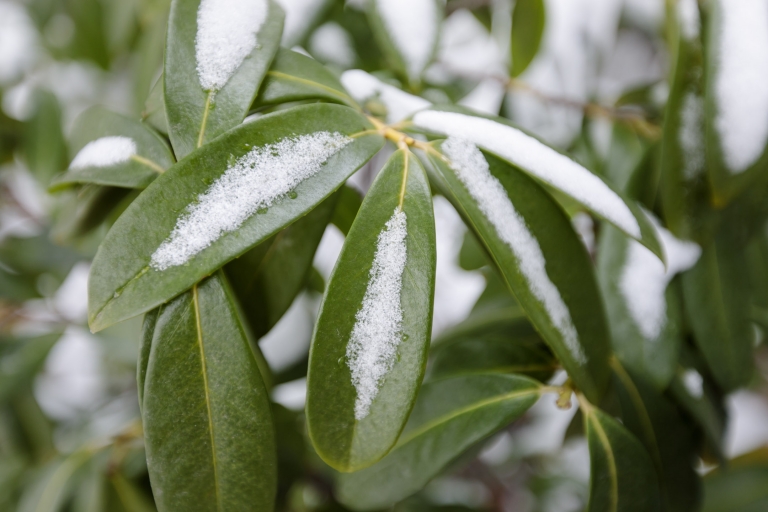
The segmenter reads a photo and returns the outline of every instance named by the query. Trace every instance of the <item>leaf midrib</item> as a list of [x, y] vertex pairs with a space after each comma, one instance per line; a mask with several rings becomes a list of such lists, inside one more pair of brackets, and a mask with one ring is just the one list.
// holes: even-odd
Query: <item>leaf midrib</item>
[[348, 105], [357, 107], [350, 96], [330, 87], [315, 81], [298, 77], [279, 71], [268, 71], [267, 75], [291, 81], [294, 81], [302, 84], [321, 89], [337, 97]]
[[203, 341], [202, 329], [198, 293], [198, 285], [196, 284], [192, 289], [193, 302], [196, 322], [197, 338], [201, 360], [202, 373], [206, 404], [208, 415], [208, 423], [211, 446], [214, 485], [218, 510], [223, 511], [219, 481], [213, 421], [213, 417], [211, 404], [205, 352]]

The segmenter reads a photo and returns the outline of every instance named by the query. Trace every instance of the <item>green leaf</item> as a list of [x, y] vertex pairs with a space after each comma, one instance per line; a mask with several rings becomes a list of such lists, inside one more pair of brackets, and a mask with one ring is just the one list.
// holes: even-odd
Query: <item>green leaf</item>
[[31, 383], [38, 371], [42, 366], [50, 350], [60, 338], [61, 333], [53, 333], [34, 338], [22, 339], [10, 341], [5, 339], [0, 344], [0, 404], [4, 403], [22, 386]]
[[[416, 157], [406, 149], [393, 154], [373, 184], [349, 233], [327, 288], [311, 347], [308, 373], [307, 418], [309, 433], [317, 452], [329, 465], [341, 471], [354, 471], [371, 465], [385, 455], [395, 443], [409, 415], [424, 373], [430, 336], [436, 260], [433, 209], [429, 184], [424, 170]], [[397, 274], [399, 249], [405, 257], [401, 273]]]
[[113, 220], [118, 216], [138, 193], [125, 188], [94, 185], [86, 185], [77, 189], [70, 190], [71, 196], [62, 201], [62, 207], [59, 215], [52, 229], [51, 236], [54, 242], [61, 244], [65, 244], [89, 233], [106, 221]]
[[296, 52], [280, 48], [267, 74], [252, 108], [298, 101], [311, 100], [320, 100], [347, 105], [357, 109], [357, 104], [347, 93], [335, 75], [319, 62], [311, 58]]
[[[721, 207], [758, 180], [764, 179], [768, 156], [765, 145], [768, 141], [768, 127], [762, 121], [768, 113], [766, 109], [767, 94], [764, 85], [764, 79], [757, 73], [743, 73], [743, 69], [758, 69], [764, 56], [762, 48], [756, 44], [744, 30], [740, 20], [753, 16], [760, 17], [765, 15], [764, 6], [758, 3], [736, 8], [734, 2], [712, 2], [707, 4], [707, 25], [705, 33], [706, 77], [705, 105], [707, 165], [708, 175], [711, 182], [714, 203]], [[724, 10], [739, 10], [726, 15]], [[748, 51], [751, 45], [761, 50]]]
[[670, 38], [674, 57], [673, 75], [671, 79], [671, 89], [664, 117], [662, 152], [660, 162], [662, 171], [660, 188], [664, 217], [669, 229], [678, 236], [700, 240], [708, 239], [708, 233], [712, 230], [713, 214], [710, 207], [711, 192], [707, 172], [704, 93], [703, 88], [703, 48], [699, 37], [687, 37], [679, 23], [678, 16], [672, 16], [674, 33]]
[[[601, 232], [597, 255], [597, 268], [598, 278], [605, 301], [614, 350], [622, 363], [650, 380], [660, 390], [665, 389], [674, 375], [677, 368], [682, 338], [682, 308], [677, 283], [668, 284], [673, 275], [684, 268], [669, 268], [665, 270], [662, 264], [642, 246], [626, 237], [612, 226], [605, 226]], [[695, 246], [682, 246], [679, 241], [670, 242], [668, 260], [681, 261], [677, 253], [683, 251], [692, 252], [691, 257], [685, 262], [688, 266], [693, 262], [696, 251]]]
[[140, 342], [138, 362], [137, 363], [137, 384], [138, 398], [140, 409], [143, 408], [144, 389], [154, 333], [158, 317], [160, 312], [160, 307], [146, 313], [142, 325], [142, 333]]
[[752, 377], [754, 365], [753, 356], [753, 340], [754, 334], [750, 317], [750, 306], [751, 302], [749, 269], [743, 245], [732, 238], [733, 233], [720, 233], [713, 242], [703, 248], [702, 256], [696, 266], [682, 276], [683, 290], [686, 316], [694, 335], [694, 340], [705, 359], [715, 379], [726, 393], [747, 384]]
[[578, 203], [591, 212], [615, 226], [647, 247], [660, 258], [665, 257], [654, 227], [639, 207], [633, 202], [624, 198], [600, 178], [568, 157], [549, 147], [542, 142], [514, 126], [511, 122], [497, 117], [481, 116], [466, 109], [451, 106], [419, 111], [413, 118], [413, 128], [436, 134], [465, 140], [475, 144], [535, 178], [547, 187], [553, 189]]
[[111, 512], [154, 512], [157, 510], [151, 500], [134, 484], [120, 473], [116, 473], [109, 478], [110, 488], [107, 497], [107, 509]]
[[547, 381], [558, 366], [557, 362], [527, 318], [518, 310], [503, 309], [498, 311], [473, 316], [433, 341], [430, 366], [428, 372], [430, 380], [470, 373], [480, 373], [497, 372], [522, 374], [540, 381]]
[[142, 121], [146, 123], [159, 132], [167, 136], [169, 132], [168, 123], [165, 106], [164, 91], [164, 79], [162, 73], [151, 89], [145, 104], [145, 109], [142, 113]]
[[511, 71], [511, 76], [516, 77], [525, 71], [536, 55], [541, 43], [546, 21], [546, 12], [543, 0], [517, 0], [514, 6], [512, 17], [511, 46], [511, 56], [512, 60]]
[[[229, 50], [228, 54], [220, 55], [207, 49], [199, 61], [197, 48], [199, 0], [173, 0], [169, 19], [164, 63], [164, 95], [170, 139], [178, 160], [242, 122], [279, 47], [284, 15], [282, 9], [272, 0], [251, 3], [247, 11], [258, 11], [263, 4], [267, 6], [266, 17], [255, 35], [255, 43], [248, 55], [238, 63], [231, 61], [247, 43], [242, 40], [244, 27], [238, 25], [230, 39], [214, 32], [223, 23], [237, 24], [239, 16], [258, 17], [254, 12], [245, 13], [234, 10], [226, 15], [218, 14], [220, 18], [211, 27], [210, 38], [203, 38], [200, 48], [205, 51], [204, 40], [213, 45], [216, 36], [222, 46], [220, 51]], [[230, 65], [236, 65], [235, 69], [229, 69]]]
[[184, 511], [272, 511], [276, 491], [276, 457], [273, 426], [267, 393], [250, 345], [249, 335], [237, 311], [234, 297], [222, 273], [217, 273], [161, 308], [156, 323], [145, 386], [143, 415], [148, 468], [157, 506], [161, 512]]
[[[89, 324], [94, 331], [150, 310], [188, 289], [199, 280], [266, 239], [305, 214], [328, 196], [383, 146], [382, 136], [370, 131], [373, 127], [365, 118], [347, 107], [324, 104], [317, 104], [294, 108], [265, 116], [256, 121], [238, 127], [177, 164], [152, 183], [127, 209], [114, 225], [102, 244], [93, 262], [89, 283]], [[222, 175], [240, 159], [263, 153], [266, 146], [284, 141], [299, 140], [302, 135], [309, 137], [320, 133], [352, 136], [351, 142], [328, 159], [317, 173], [304, 180], [289, 194], [277, 197], [267, 211], [248, 217], [234, 232], [226, 232], [183, 264], [160, 270], [150, 265], [154, 253], [170, 236], [179, 221], [189, 217], [191, 209]], [[278, 153], [277, 158], [290, 158], [291, 153]], [[291, 168], [294, 173], [303, 169]]]
[[[174, 163], [173, 155], [163, 139], [156, 133], [138, 121], [119, 115], [97, 106], [86, 110], [75, 122], [71, 144], [71, 154], [75, 155], [68, 171], [55, 179], [49, 190], [56, 191], [77, 184], [88, 183], [127, 188], [144, 188]], [[135, 148], [133, 154], [126, 153], [124, 160], [111, 164], [95, 164], [99, 156], [104, 157], [115, 151], [114, 136], [124, 143], [133, 144]]]
[[339, 193], [337, 192], [319, 205], [308, 214], [226, 266], [225, 271], [240, 302], [244, 307], [244, 312], [255, 338], [263, 337], [278, 321], [288, 309], [305, 284], [312, 265], [313, 257], [333, 213]]
[[[458, 142], [450, 147], [447, 142], [434, 146], [444, 154], [453, 154], [462, 160], [453, 163], [431, 153], [431, 159], [444, 185], [446, 194], [491, 256], [508, 286], [527, 313], [531, 321], [581, 390], [597, 401], [607, 385], [610, 373], [608, 362], [610, 350], [607, 325], [590, 258], [563, 211], [537, 183], [505, 162], [488, 154], [468, 153], [477, 156], [477, 160], [462, 156], [463, 148], [472, 146]], [[504, 199], [508, 199], [509, 210], [497, 210], [496, 216], [503, 215], [508, 229], [503, 236], [489, 218], [486, 210], [502, 208]], [[479, 173], [471, 179], [480, 184], [473, 195], [459, 176], [466, 172]], [[507, 197], [491, 195], [491, 180], [497, 180]], [[488, 172], [481, 169], [483, 157], [488, 165]], [[504, 240], [504, 236], [515, 241], [514, 247]], [[475, 196], [481, 197], [485, 203], [480, 204]], [[487, 181], [482, 178], [490, 171]], [[458, 173], [454, 168], [467, 170]]]
[[66, 457], [57, 458], [46, 465], [30, 483], [25, 489], [19, 504], [18, 512], [56, 512], [62, 509], [71, 493], [75, 475], [91, 458], [92, 454], [86, 450], [80, 450]]
[[727, 467], [721, 467], [707, 474], [704, 480], [704, 505], [703, 512], [761, 512], [768, 508], [768, 450], [764, 447], [745, 454], [730, 462]]
[[337, 202], [333, 217], [331, 221], [345, 236], [347, 236], [362, 204], [362, 199], [361, 193], [349, 186], [343, 186], [339, 192], [339, 198]]
[[24, 141], [24, 155], [28, 167], [41, 183], [47, 185], [52, 177], [66, 166], [67, 160], [67, 149], [62, 130], [62, 116], [61, 107], [56, 97], [48, 91], [40, 90], [34, 92], [30, 101], [34, 106], [34, 112], [29, 120], [25, 124], [23, 135]]
[[414, 0], [408, 3], [405, 9], [403, 2], [393, 2], [386, 0], [370, 0], [367, 5], [368, 18], [374, 35], [391, 68], [414, 85], [420, 84], [422, 73], [431, 62], [437, 47], [439, 28], [443, 15], [443, 5], [437, 0]]
[[338, 499], [347, 506], [359, 510], [374, 510], [388, 507], [418, 491], [469, 448], [517, 419], [537, 401], [541, 392], [539, 384], [524, 377], [499, 374], [487, 374], [456, 377], [424, 384], [408, 423], [396, 447], [376, 465], [355, 473], [339, 475], [337, 491]]
[[650, 454], [659, 478], [662, 498], [667, 512], [686, 512], [700, 509], [701, 481], [694, 467], [698, 462], [698, 445], [696, 432], [682, 416], [673, 402], [659, 392], [651, 382], [646, 380], [639, 375], [628, 372], [617, 362], [614, 366], [617, 377], [618, 398], [621, 404], [621, 415], [623, 425], [634, 434]]
[[589, 446], [591, 477], [588, 512], [655, 512], [661, 510], [661, 501], [657, 478], [651, 458], [641, 443], [617, 421], [605, 413], [582, 402], [586, 434]]

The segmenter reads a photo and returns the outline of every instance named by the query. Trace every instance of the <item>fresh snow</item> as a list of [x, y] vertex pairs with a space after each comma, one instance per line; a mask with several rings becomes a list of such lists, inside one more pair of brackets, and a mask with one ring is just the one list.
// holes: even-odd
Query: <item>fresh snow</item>
[[692, 92], [687, 92], [684, 97], [681, 112], [680, 126], [678, 134], [678, 139], [682, 152], [684, 161], [683, 170], [683, 176], [688, 180], [692, 180], [699, 176], [705, 169], [705, 145], [704, 122], [704, 104], [703, 99]]
[[492, 120], [454, 112], [436, 111], [424, 111], [416, 114], [413, 121], [416, 126], [433, 132], [468, 140], [507, 160], [546, 183], [566, 193], [635, 238], [641, 238], [640, 226], [629, 208], [619, 195], [610, 188], [599, 178], [577, 163], [534, 138], [515, 128]]
[[568, 308], [555, 284], [549, 278], [546, 268], [546, 261], [538, 241], [528, 229], [524, 220], [515, 209], [501, 183], [491, 174], [489, 166], [481, 151], [471, 142], [450, 136], [442, 145], [442, 151], [450, 161], [450, 166], [475, 200], [483, 214], [494, 227], [498, 235], [508, 246], [516, 257], [521, 272], [525, 277], [534, 296], [541, 302], [554, 325], [561, 334], [567, 348], [578, 363], [584, 364], [587, 359], [580, 342]]
[[396, 359], [397, 349], [401, 341], [403, 316], [401, 303], [402, 280], [407, 258], [406, 238], [407, 234], [407, 216], [401, 209], [397, 208], [378, 236], [377, 245], [366, 291], [361, 308], [356, 315], [356, 321], [352, 331], [346, 354], [348, 367], [351, 371], [352, 381], [357, 393], [354, 410], [356, 419], [361, 420], [368, 416], [372, 402], [378, 393], [381, 381], [391, 369]]
[[268, 10], [268, 0], [201, 0], [197, 15], [197, 29], [195, 45], [198, 78], [202, 88], [207, 91], [217, 91], [222, 89], [247, 57], [257, 45], [257, 33], [267, 18]]
[[123, 136], [108, 136], [97, 139], [86, 144], [77, 154], [70, 164], [69, 169], [75, 170], [90, 167], [107, 167], [128, 161], [131, 157], [137, 153], [137, 148], [135, 142], [131, 138]]
[[720, 21], [717, 40], [719, 44], [715, 51], [717, 56], [717, 74], [714, 80], [717, 109], [715, 125], [720, 137], [725, 162], [730, 172], [736, 174], [745, 171], [760, 158], [768, 141], [768, 47], [768, 0], [719, 0]]
[[390, 35], [394, 45], [405, 61], [408, 73], [411, 78], [418, 78], [429, 62], [437, 40], [440, 17], [436, 0], [376, 0], [376, 8], [385, 28]]
[[667, 321], [665, 292], [669, 283], [676, 274], [692, 268], [701, 256], [701, 249], [696, 243], [679, 240], [667, 230], [656, 224], [657, 229], [668, 263], [666, 271], [662, 262], [649, 250], [637, 242], [630, 240], [624, 265], [619, 280], [619, 289], [626, 302], [631, 317], [645, 339], [652, 341], [658, 339]]
[[385, 83], [367, 72], [360, 70], [350, 70], [343, 73], [341, 77], [342, 84], [354, 99], [362, 104], [371, 99], [377, 99], [387, 108], [387, 123], [395, 123], [403, 120], [420, 110], [430, 107], [431, 103], [423, 98], [406, 93], [398, 88]]
[[324, 162], [352, 141], [343, 134], [324, 132], [285, 138], [275, 143], [255, 148], [236, 160], [217, 180], [188, 207], [187, 212], [178, 219], [175, 227], [169, 236], [152, 255], [150, 265], [158, 271], [183, 264], [218, 240], [222, 235], [236, 230], [250, 217], [260, 210], [268, 208], [303, 182], [320, 171]]

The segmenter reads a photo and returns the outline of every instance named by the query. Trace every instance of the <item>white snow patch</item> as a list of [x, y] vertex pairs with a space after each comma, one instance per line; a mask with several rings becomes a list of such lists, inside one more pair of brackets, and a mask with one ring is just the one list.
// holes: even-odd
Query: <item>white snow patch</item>
[[223, 88], [245, 59], [257, 45], [257, 33], [267, 18], [268, 8], [268, 0], [201, 0], [197, 15], [197, 29], [195, 45], [198, 78], [203, 89], [207, 91], [217, 91]]
[[717, 109], [715, 124], [720, 136], [725, 162], [732, 174], [743, 172], [760, 158], [768, 141], [768, 47], [768, 3], [764, 0], [719, 0], [719, 7], [722, 17], [719, 29], [719, 46], [716, 50], [718, 57], [718, 68], [715, 80], [715, 90]]
[[677, 14], [683, 38], [688, 41], [693, 41], [699, 37], [701, 24], [700, 13], [698, 4], [698, 0], [677, 0]]
[[416, 126], [433, 132], [468, 140], [500, 156], [533, 175], [542, 181], [566, 193], [632, 236], [637, 238], [641, 236], [640, 226], [626, 203], [599, 178], [577, 163], [534, 138], [517, 129], [492, 120], [454, 112], [434, 111], [425, 111], [416, 114], [413, 121]]
[[132, 138], [121, 136], [108, 136], [97, 139], [86, 144], [77, 154], [70, 164], [69, 168], [73, 170], [81, 169], [89, 167], [107, 167], [128, 161], [133, 156], [137, 153], [137, 148], [135, 143]]
[[704, 122], [704, 106], [703, 99], [692, 92], [687, 92], [684, 97], [683, 101], [678, 139], [684, 157], [683, 176], [688, 180], [692, 180], [699, 176], [705, 169], [705, 145]]
[[285, 22], [282, 37], [283, 46], [289, 47], [300, 42], [326, 3], [326, 0], [277, 0], [278, 4], [282, 7], [285, 13]]
[[397, 349], [401, 341], [403, 314], [401, 303], [402, 279], [407, 257], [406, 237], [407, 233], [407, 216], [401, 209], [397, 208], [379, 235], [375, 255], [361, 309], [356, 313], [356, 322], [352, 331], [346, 354], [348, 364], [357, 394], [355, 402], [355, 419], [361, 420], [368, 416], [372, 402], [378, 393], [380, 382], [391, 369], [395, 361]]
[[319, 60], [328, 63], [335, 64], [343, 68], [348, 68], [355, 64], [356, 56], [353, 41], [349, 33], [339, 24], [331, 21], [324, 24], [316, 29], [313, 33], [309, 41], [310, 52]]
[[651, 342], [659, 338], [667, 319], [666, 311], [667, 307], [665, 295], [667, 286], [674, 276], [693, 267], [701, 256], [701, 248], [696, 243], [679, 240], [667, 230], [657, 225], [657, 229], [668, 263], [666, 271], [661, 260], [648, 249], [635, 241], [629, 241], [626, 258], [619, 282], [619, 288], [626, 302], [630, 315], [644, 337]]
[[209, 246], [225, 233], [234, 231], [259, 210], [267, 208], [287, 194], [302, 182], [319, 172], [324, 162], [353, 140], [337, 132], [322, 131], [311, 134], [285, 138], [275, 143], [255, 148], [235, 161], [217, 180], [188, 207], [187, 212], [178, 219], [175, 227], [169, 236], [152, 255], [150, 265], [158, 271], [186, 263], [191, 258]]
[[374, 76], [362, 70], [350, 70], [343, 73], [341, 77], [342, 84], [354, 99], [363, 104], [370, 99], [377, 99], [383, 103], [387, 110], [387, 123], [396, 123], [410, 116], [417, 111], [430, 107], [431, 103], [425, 99], [407, 93], [394, 86], [384, 83]]
[[442, 150], [451, 162], [451, 167], [470, 194], [477, 202], [482, 212], [494, 227], [498, 235], [509, 247], [516, 257], [520, 270], [528, 282], [532, 292], [545, 308], [552, 322], [561, 334], [564, 342], [576, 362], [584, 364], [587, 359], [580, 342], [568, 308], [555, 284], [549, 278], [546, 268], [546, 261], [538, 241], [528, 229], [524, 220], [515, 209], [501, 183], [490, 172], [489, 165], [480, 150], [472, 143], [461, 139], [450, 137], [443, 143]]
[[433, 0], [376, 0], [376, 9], [395, 46], [404, 59], [409, 76], [417, 79], [429, 62], [436, 44], [440, 17], [437, 2]]
[[698, 399], [702, 398], [704, 393], [703, 384], [703, 377], [694, 369], [688, 369], [683, 373], [682, 380], [685, 387], [692, 397]]

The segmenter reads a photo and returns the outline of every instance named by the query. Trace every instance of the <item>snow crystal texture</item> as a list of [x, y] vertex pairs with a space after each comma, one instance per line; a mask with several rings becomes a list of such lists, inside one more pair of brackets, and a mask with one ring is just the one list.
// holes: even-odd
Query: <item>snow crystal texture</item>
[[302, 182], [319, 172], [326, 160], [350, 143], [352, 139], [337, 132], [318, 132], [313, 134], [285, 138], [278, 142], [255, 148], [235, 161], [217, 180], [188, 207], [187, 212], [178, 219], [175, 227], [169, 236], [152, 255], [150, 265], [158, 271], [183, 264], [216, 241], [224, 234], [234, 231], [259, 210], [270, 207], [273, 203], [287, 194]]
[[534, 138], [517, 129], [492, 120], [454, 112], [434, 111], [423, 111], [414, 116], [414, 124], [431, 132], [443, 134], [467, 140], [500, 156], [546, 183], [566, 193], [582, 203], [632, 236], [637, 238], [641, 236], [640, 226], [626, 203], [599, 178], [577, 163]]
[[202, 88], [207, 91], [217, 91], [222, 89], [257, 44], [257, 33], [267, 18], [268, 10], [267, 0], [201, 0], [197, 15], [197, 29], [195, 45], [198, 78]]
[[768, 2], [764, 0], [719, 0], [719, 10], [723, 16], [719, 27], [718, 68], [715, 83], [717, 110], [715, 125], [720, 137], [725, 162], [730, 172], [736, 174], [746, 170], [760, 158], [768, 140], [768, 43]]
[[584, 365], [587, 360], [567, 306], [564, 302], [557, 287], [550, 279], [546, 270], [546, 261], [538, 241], [528, 229], [524, 220], [515, 209], [500, 181], [492, 175], [487, 161], [476, 145], [464, 140], [451, 137], [441, 145], [443, 152], [449, 158], [451, 167], [472, 197], [476, 200], [481, 211], [494, 227], [498, 235], [509, 247], [515, 255], [521, 272], [525, 277], [533, 294], [543, 305], [552, 322], [561, 334], [566, 346], [576, 361]]
[[376, 5], [378, 13], [395, 46], [405, 61], [408, 73], [413, 78], [418, 78], [429, 62], [432, 55], [437, 37], [439, 21], [438, 6], [436, 0], [377, 0]]
[[695, 265], [701, 254], [701, 249], [696, 243], [679, 240], [667, 230], [657, 225], [657, 228], [668, 263], [666, 271], [662, 262], [649, 250], [637, 242], [629, 241], [625, 263], [620, 276], [619, 287], [627, 305], [631, 317], [646, 340], [655, 341], [661, 334], [667, 320], [667, 305], [665, 295], [668, 284], [676, 274], [689, 269]]
[[704, 100], [691, 91], [684, 96], [681, 113], [680, 128], [678, 134], [678, 139], [683, 155], [684, 162], [683, 169], [683, 176], [688, 180], [692, 180], [699, 176], [705, 169], [705, 146], [704, 123]]
[[423, 98], [409, 94], [395, 87], [381, 81], [377, 78], [364, 71], [355, 69], [344, 72], [341, 77], [342, 84], [354, 99], [362, 104], [371, 99], [377, 99], [383, 103], [387, 110], [387, 123], [395, 123], [403, 120], [420, 110], [430, 107], [431, 103]]
[[357, 393], [354, 410], [356, 420], [361, 420], [368, 416], [372, 402], [378, 393], [381, 381], [391, 369], [396, 359], [397, 349], [401, 341], [403, 316], [401, 304], [402, 278], [407, 258], [406, 238], [407, 234], [407, 216], [401, 209], [397, 208], [379, 235], [368, 284], [361, 308], [356, 315], [356, 321], [352, 331], [346, 354], [348, 367], [351, 371], [352, 381]]
[[133, 139], [123, 136], [108, 136], [97, 139], [86, 144], [77, 154], [70, 164], [69, 168], [73, 170], [81, 169], [91, 167], [107, 167], [128, 161], [133, 156], [137, 153], [137, 148]]

